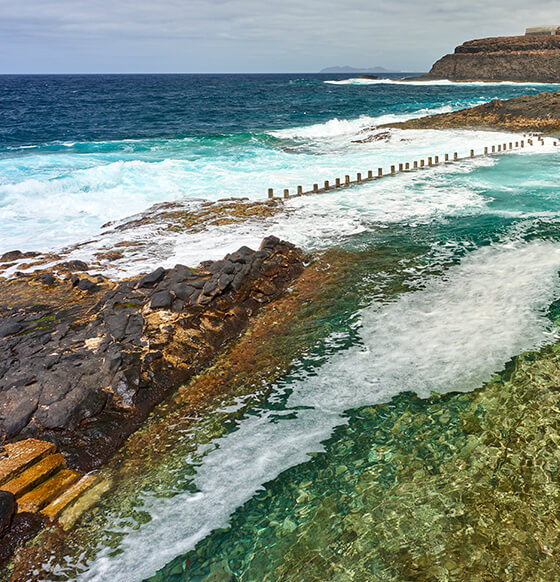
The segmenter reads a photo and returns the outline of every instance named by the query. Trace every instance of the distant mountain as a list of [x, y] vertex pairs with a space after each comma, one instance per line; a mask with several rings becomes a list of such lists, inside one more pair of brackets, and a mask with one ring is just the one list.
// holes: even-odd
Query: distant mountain
[[367, 68], [357, 68], [350, 66], [335, 66], [333, 67], [328, 67], [321, 70], [320, 73], [341, 74], [350, 74], [357, 73], [355, 74], [366, 73], [397, 73], [401, 71], [390, 70], [380, 66], [378, 66]]

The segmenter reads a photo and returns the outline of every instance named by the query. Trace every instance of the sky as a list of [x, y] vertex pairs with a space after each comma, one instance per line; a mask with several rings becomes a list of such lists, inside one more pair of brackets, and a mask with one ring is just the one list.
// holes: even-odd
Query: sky
[[433, 62], [464, 41], [483, 37], [522, 34], [527, 26], [560, 23], [560, 3], [556, 0], [467, 0], [246, 0], [0, 0], [0, 73], [27, 73], [254, 72], [316, 72], [325, 67], [340, 65], [363, 67], [378, 66], [410, 72], [428, 70]]

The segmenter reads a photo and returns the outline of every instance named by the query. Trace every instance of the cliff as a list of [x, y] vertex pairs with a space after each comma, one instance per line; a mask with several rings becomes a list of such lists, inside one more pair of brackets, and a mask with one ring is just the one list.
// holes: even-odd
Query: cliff
[[512, 131], [518, 131], [551, 133], [560, 131], [560, 92], [552, 93], [545, 92], [535, 95], [518, 97], [507, 100], [496, 100], [471, 108], [449, 113], [439, 114], [387, 125], [381, 127], [394, 127], [404, 129], [437, 129], [460, 128], [477, 128], [504, 129]]
[[470, 41], [458, 46], [453, 54], [448, 54], [436, 62], [424, 79], [447, 79], [457, 81], [508, 81], [531, 82], [560, 82], [560, 36], [552, 35], [528, 35], [522, 36], [488, 38]]

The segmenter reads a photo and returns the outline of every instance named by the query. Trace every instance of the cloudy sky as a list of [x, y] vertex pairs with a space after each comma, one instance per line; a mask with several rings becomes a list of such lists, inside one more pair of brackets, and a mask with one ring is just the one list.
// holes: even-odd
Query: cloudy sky
[[487, 36], [521, 34], [526, 26], [560, 23], [560, 5], [558, 0], [449, 0], [445, 2], [433, 0], [0, 0], [0, 73], [127, 72], [314, 72], [328, 66], [347, 64], [362, 67], [379, 65], [404, 71], [424, 71], [438, 58], [465, 40]]

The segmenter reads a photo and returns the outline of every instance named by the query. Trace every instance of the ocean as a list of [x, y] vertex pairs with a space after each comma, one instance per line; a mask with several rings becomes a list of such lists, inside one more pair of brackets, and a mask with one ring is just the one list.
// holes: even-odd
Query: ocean
[[[542, 146], [465, 160], [325, 194], [286, 200], [286, 212], [272, 217], [207, 228], [201, 232], [151, 233], [148, 260], [106, 265], [108, 275], [134, 274], [156, 266], [218, 258], [244, 244], [254, 247], [269, 233], [286, 239], [311, 252], [344, 253], [345, 276], [336, 287], [316, 299], [279, 345], [292, 359], [272, 380], [255, 379], [259, 387], [233, 386], [231, 395], [200, 419], [181, 419], [178, 402], [155, 413], [145, 431], [159, 435], [151, 453], [126, 451], [109, 471], [113, 484], [109, 497], [72, 532], [62, 557], [48, 564], [54, 579], [194, 581], [361, 580], [445, 579], [444, 572], [469, 571], [472, 579], [482, 576], [490, 560], [473, 567], [472, 552], [511, 527], [511, 539], [543, 517], [537, 508], [504, 526], [497, 515], [484, 513], [480, 503], [496, 494], [496, 452], [509, 428], [508, 415], [517, 418], [516, 431], [528, 417], [523, 389], [555, 383], [541, 370], [557, 351], [560, 316], [560, 156], [550, 139]], [[90, 239], [92, 244], [74, 249], [72, 256], [89, 260], [98, 248], [109, 249], [114, 239], [103, 224], [121, 220], [161, 202], [239, 197], [265, 201], [268, 188], [291, 190], [367, 170], [453, 152], [465, 158], [470, 150], [521, 139], [508, 132], [472, 130], [376, 130], [383, 123], [465, 108], [490, 101], [558, 89], [555, 85], [500, 83], [494, 84], [352, 79], [339, 75], [272, 75], [0, 76], [0, 253], [11, 249], [53, 251]], [[548, 495], [555, 495], [554, 465], [541, 462]], [[465, 532], [464, 515], [487, 528], [475, 538]], [[493, 564], [512, 556], [503, 542]], [[525, 557], [526, 567], [544, 567], [537, 558]], [[481, 497], [462, 495], [479, 487]], [[517, 507], [514, 494], [506, 508]]]

